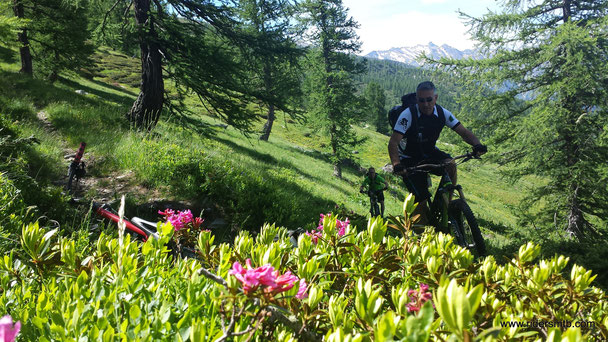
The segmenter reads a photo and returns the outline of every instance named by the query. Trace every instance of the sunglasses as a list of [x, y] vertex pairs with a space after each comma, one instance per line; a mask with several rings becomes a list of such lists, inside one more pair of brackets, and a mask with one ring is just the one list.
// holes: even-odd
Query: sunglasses
[[421, 103], [430, 102], [432, 102], [434, 99], [434, 97], [429, 97], [425, 98], [417, 98], [417, 101]]

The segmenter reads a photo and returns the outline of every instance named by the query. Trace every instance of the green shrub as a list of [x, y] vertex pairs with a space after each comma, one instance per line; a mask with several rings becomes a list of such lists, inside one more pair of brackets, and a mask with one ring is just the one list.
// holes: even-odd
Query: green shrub
[[[409, 213], [390, 224], [401, 227], [406, 236], [387, 236], [388, 225], [380, 218], [370, 220], [366, 229], [359, 232], [353, 226], [347, 226], [343, 236], [338, 229], [341, 225], [333, 214], [324, 216], [322, 233], [316, 242], [308, 235], [300, 236], [297, 248], [293, 249], [284, 228], [266, 225], [255, 239], [243, 230], [232, 245], [215, 244], [211, 232], [202, 232], [198, 239], [199, 259], [173, 259], [166, 245], [174, 229], [169, 225], [160, 226], [161, 238], [141, 244], [131, 241], [128, 236], [114, 240], [102, 234], [90, 256], [76, 250], [74, 242], [32, 224], [23, 229], [21, 250], [4, 257], [0, 263], [0, 307], [9, 308], [14, 319], [22, 322], [22, 340], [167, 340], [202, 341], [222, 338], [236, 341], [295, 340], [359, 341], [494, 340], [605, 340], [608, 336], [608, 303], [604, 292], [592, 286], [594, 274], [574, 264], [569, 273], [563, 274], [569, 259], [561, 256], [536, 261], [541, 248], [531, 243], [521, 246], [516, 256], [505, 265], [498, 265], [492, 257], [475, 261], [471, 253], [455, 244], [450, 236], [428, 230], [416, 236], [409, 229]], [[290, 277], [291, 285], [306, 284], [305, 293], [296, 286], [276, 293], [276, 284], [268, 283], [269, 275]], [[233, 275], [248, 269], [253, 273], [243, 282]], [[533, 323], [528, 327], [505, 326], [516, 322]], [[240, 272], [237, 265], [251, 264]], [[583, 327], [573, 326], [585, 322]]]

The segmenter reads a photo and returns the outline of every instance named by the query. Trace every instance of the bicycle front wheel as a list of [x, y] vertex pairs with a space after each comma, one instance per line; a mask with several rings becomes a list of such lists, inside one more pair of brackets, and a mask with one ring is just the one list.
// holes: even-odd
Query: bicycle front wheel
[[448, 207], [449, 219], [457, 233], [456, 239], [459, 245], [469, 249], [478, 256], [483, 256], [486, 252], [485, 242], [480, 230], [476, 219], [467, 203], [462, 199], [457, 199], [450, 202]]

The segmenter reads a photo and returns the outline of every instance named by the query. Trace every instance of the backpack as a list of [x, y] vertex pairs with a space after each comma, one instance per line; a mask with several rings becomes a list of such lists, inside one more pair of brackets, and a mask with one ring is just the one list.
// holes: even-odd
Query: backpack
[[416, 93], [409, 93], [401, 97], [402, 104], [394, 107], [389, 110], [388, 115], [388, 120], [391, 128], [393, 130], [398, 118], [402, 111], [411, 106], [415, 106], [417, 101], [416, 98]]

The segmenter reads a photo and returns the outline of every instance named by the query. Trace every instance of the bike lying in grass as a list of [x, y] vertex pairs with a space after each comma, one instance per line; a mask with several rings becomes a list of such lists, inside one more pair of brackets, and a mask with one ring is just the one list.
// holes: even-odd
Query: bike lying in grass
[[[202, 219], [199, 217], [193, 217], [190, 210], [182, 211], [175, 211], [167, 209], [163, 212], [159, 212], [166, 220], [171, 222], [176, 231], [172, 242], [168, 246], [177, 254], [183, 257], [197, 257], [196, 251], [187, 245], [193, 245], [197, 235], [197, 231], [201, 229]], [[142, 241], [146, 241], [150, 238], [158, 239], [157, 223], [145, 220], [141, 218], [137, 217], [128, 218], [123, 215], [122, 219], [125, 225], [125, 232], [130, 234], [135, 238]], [[85, 165], [81, 160], [83, 156], [86, 145], [83, 141], [78, 151], [69, 167], [66, 189], [67, 193], [73, 196], [74, 192], [74, 188], [82, 177], [86, 174]], [[91, 210], [100, 217], [118, 224], [122, 218], [108, 203], [101, 203], [91, 202]], [[90, 202], [71, 197], [71, 203], [79, 205], [86, 205]], [[196, 231], [190, 232], [191, 229]]]
[[[448, 173], [446, 167], [454, 161], [462, 159], [459, 164], [463, 163], [472, 159], [480, 159], [474, 153], [470, 152], [439, 164], [426, 164], [418, 165], [413, 167], [405, 168], [406, 174], [424, 173], [428, 173], [434, 170], [440, 170], [442, 175], [435, 193], [429, 206], [427, 215], [431, 224], [440, 231], [452, 234], [459, 245], [468, 249], [478, 256], [483, 256], [486, 252], [486, 246], [475, 216], [466, 201], [463, 190], [461, 185], [454, 185]], [[456, 199], [451, 199], [456, 196]]]

